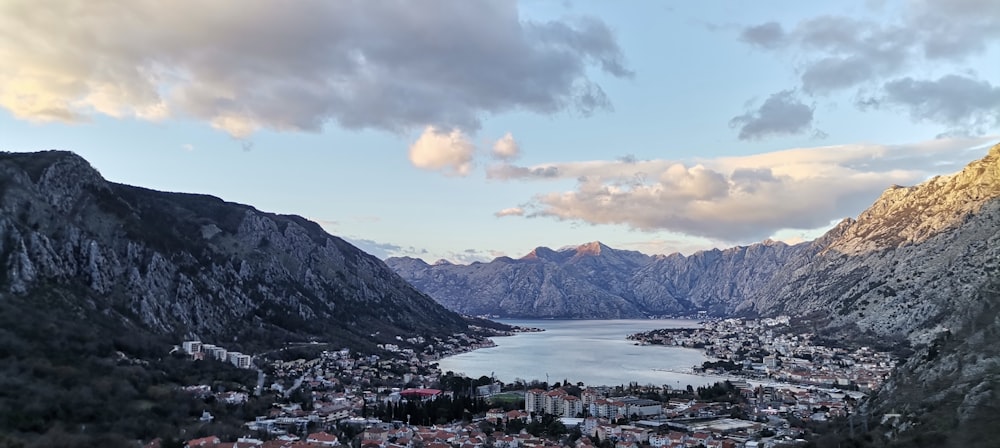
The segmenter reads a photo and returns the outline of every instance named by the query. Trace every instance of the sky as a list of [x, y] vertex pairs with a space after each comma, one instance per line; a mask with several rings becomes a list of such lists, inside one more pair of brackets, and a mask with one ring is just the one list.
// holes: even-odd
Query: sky
[[271, 212], [304, 216], [378, 257], [407, 256], [464, 263], [524, 255], [537, 246], [557, 248], [598, 241], [615, 248], [661, 254], [749, 244], [770, 238], [791, 243], [814, 239], [843, 218], [856, 216], [891, 185], [911, 185], [957, 171], [1000, 141], [1000, 4], [997, 0], [613, 2], [474, 1], [460, 0], [382, 1], [0, 0], [0, 151], [70, 150], [84, 156], [107, 180], [161, 190], [209, 194]]

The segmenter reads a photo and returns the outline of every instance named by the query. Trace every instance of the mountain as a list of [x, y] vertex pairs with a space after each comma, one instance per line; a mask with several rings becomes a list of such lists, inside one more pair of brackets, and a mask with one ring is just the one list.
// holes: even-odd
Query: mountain
[[519, 315], [532, 307], [511, 307], [513, 300], [497, 301], [498, 294], [514, 294], [504, 287], [512, 274], [534, 267], [547, 275], [521, 276], [518, 291], [535, 299], [535, 308], [542, 298], [566, 294], [552, 288], [559, 285], [584, 285], [593, 291], [584, 298], [575, 297], [575, 309], [546, 308], [551, 317], [612, 317], [706, 310], [720, 316], [749, 315], [764, 316], [791, 315], [805, 328], [832, 343], [873, 345], [900, 353], [902, 362], [885, 384], [852, 419], [859, 433], [870, 424], [873, 430], [854, 439], [854, 427], [840, 431], [855, 446], [995, 446], [1000, 434], [995, 418], [1000, 412], [1000, 267], [1000, 148], [998, 144], [982, 159], [949, 176], [939, 176], [913, 187], [892, 186], [856, 219], [847, 218], [817, 240], [790, 246], [770, 241], [743, 247], [652, 257], [632, 256], [633, 263], [604, 264], [586, 277], [572, 267], [572, 251], [554, 251], [538, 248], [522, 260], [500, 259], [472, 266], [429, 266], [413, 260], [390, 260], [389, 265], [447, 306], [499, 315]]
[[0, 257], [5, 263], [0, 283], [5, 295], [28, 296], [38, 293], [66, 297], [69, 306], [106, 310], [141, 329], [177, 336], [232, 340], [234, 336], [252, 339], [254, 332], [286, 339], [319, 338], [358, 342], [381, 330], [387, 339], [399, 334], [444, 334], [466, 329], [465, 320], [416, 291], [379, 261], [301, 217], [276, 215], [204, 195], [169, 193], [107, 182], [83, 159], [68, 152], [0, 155]]
[[651, 316], [687, 314], [703, 310], [719, 315], [731, 313], [737, 304], [748, 298], [791, 260], [805, 259], [821, 251], [820, 245], [806, 243], [792, 246], [779, 242], [768, 241], [752, 245], [703, 251], [690, 255], [647, 256], [638, 252], [617, 250], [598, 242], [557, 250], [539, 247], [517, 260], [502, 256], [490, 262], [467, 265], [437, 263], [430, 265], [418, 259], [404, 257], [387, 259], [386, 263], [403, 277], [450, 309], [469, 314], [499, 315], [505, 317], [582, 318], [641, 318]]
[[[196, 367], [188, 358], [169, 355], [172, 345], [194, 338], [253, 355], [282, 348], [287, 341], [314, 341], [374, 354], [377, 343], [390, 342], [407, 348], [409, 336], [443, 337], [470, 330], [469, 321], [417, 291], [376, 258], [323, 231], [317, 224], [297, 216], [277, 215], [205, 195], [168, 193], [108, 182], [83, 159], [69, 152], [52, 151], [28, 154], [0, 153], [0, 389], [0, 446], [135, 446], [135, 439], [176, 436], [210, 406], [181, 392], [178, 386], [208, 383], [236, 391], [255, 381], [258, 373], [214, 361]], [[223, 406], [211, 408], [218, 424], [239, 431], [240, 417], [253, 419], [254, 408], [263, 413], [271, 401], [262, 401], [264, 408], [244, 407], [248, 416], [235, 416]]]
[[915, 187], [890, 187], [871, 207], [855, 219], [848, 218], [814, 241], [791, 245], [770, 241], [745, 246], [655, 257], [612, 249], [598, 243], [555, 251], [540, 246], [522, 259], [499, 258], [489, 263], [428, 265], [415, 259], [388, 259], [387, 264], [416, 286], [446, 306], [462, 312], [517, 317], [594, 318], [639, 317], [707, 311], [717, 316], [794, 314], [823, 316], [824, 327], [857, 329], [874, 337], [901, 335], [917, 343], [931, 337], [937, 327], [953, 323], [956, 310], [964, 308], [972, 291], [996, 270], [1000, 245], [997, 222], [1000, 192], [1000, 145], [956, 175], [937, 177]]
[[789, 263], [770, 283], [734, 308], [764, 314], [818, 312], [830, 316], [829, 327], [856, 328], [876, 336], [904, 335], [913, 342], [925, 343], [938, 329], [957, 326], [964, 310], [969, 310], [977, 288], [1000, 273], [1000, 146], [996, 145], [983, 159], [973, 162], [955, 175], [936, 177], [917, 186], [889, 188], [873, 205], [854, 220], [847, 220], [835, 229], [814, 257]]
[[496, 314], [508, 317], [526, 317], [617, 318], [641, 316], [646, 310], [642, 304], [635, 301], [629, 286], [633, 272], [652, 261], [652, 257], [637, 252], [613, 249], [599, 242], [593, 242], [577, 247], [554, 250], [540, 246], [520, 259], [501, 257], [487, 263], [474, 263], [470, 265], [458, 265], [447, 263], [428, 264], [419, 259], [407, 258], [390, 258], [385, 262], [415, 286], [433, 297], [448, 308], [471, 315]]

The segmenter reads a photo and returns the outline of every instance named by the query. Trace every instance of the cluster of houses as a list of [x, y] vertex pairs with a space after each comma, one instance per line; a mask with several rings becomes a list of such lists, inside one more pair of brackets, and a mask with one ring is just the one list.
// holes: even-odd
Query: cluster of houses
[[[291, 436], [265, 441], [248, 437], [239, 439], [235, 442], [222, 442], [218, 436], [210, 436], [192, 439], [186, 442], [186, 448], [325, 448], [342, 446], [336, 435], [323, 432], [309, 433], [305, 438]], [[160, 448], [162, 440], [157, 439], [147, 444], [144, 448]]]
[[189, 355], [196, 360], [201, 360], [208, 358], [230, 363], [239, 368], [249, 369], [253, 367], [252, 362], [252, 357], [237, 351], [229, 351], [222, 347], [211, 344], [205, 344], [197, 340], [191, 340], [182, 342], [182, 347], [185, 353]]
[[831, 385], [854, 388], [867, 392], [877, 390], [889, 375], [895, 364], [890, 354], [862, 347], [855, 350], [819, 345], [814, 342], [815, 334], [807, 332], [789, 333], [789, 317], [758, 320], [730, 319], [706, 322], [702, 328], [658, 330], [628, 336], [642, 344], [681, 346], [704, 349], [707, 356], [738, 364], [741, 369], [734, 371], [717, 369], [713, 372], [759, 379], [766, 378], [776, 380], [815, 385]]
[[[391, 344], [383, 344], [381, 355], [354, 353], [347, 349], [322, 352], [320, 358], [273, 363], [266, 369], [274, 382], [270, 387], [288, 397], [293, 388], [304, 388], [308, 403], [278, 404], [246, 424], [247, 430], [273, 438], [267, 442], [248, 438], [224, 444], [210, 437], [189, 441], [188, 446], [290, 448], [340, 445], [337, 437], [321, 431], [301, 437], [308, 429], [333, 431], [351, 424], [360, 432], [361, 448], [528, 448], [557, 446], [561, 443], [526, 433], [512, 434], [488, 431], [478, 423], [422, 426], [396, 421], [388, 424], [367, 417], [364, 409], [374, 403], [407, 400], [429, 400], [451, 393], [429, 388], [442, 378], [432, 359], [459, 347], [467, 349], [485, 342], [457, 335], [434, 342], [434, 348], [421, 352]], [[584, 436], [571, 444], [576, 448], [593, 448], [593, 440], [610, 441], [615, 448], [664, 447], [754, 448], [773, 445], [778, 440], [760, 440], [760, 430], [770, 430], [789, 441], [800, 434], [784, 420], [793, 415], [802, 420], [820, 420], [848, 414], [862, 393], [826, 388], [733, 381], [741, 396], [743, 417], [736, 418], [731, 403], [698, 401], [678, 398], [679, 390], [642, 390], [629, 392], [646, 398], [651, 391], [662, 395], [662, 401], [609, 392], [611, 388], [597, 387], [524, 391], [524, 409], [511, 411], [495, 408], [478, 417], [494, 423], [518, 420], [526, 423], [545, 415], [558, 416], [568, 428], [578, 427]], [[698, 344], [723, 359], [726, 353], [743, 355], [757, 347], [768, 352], [758, 362], [770, 372], [797, 372], [801, 353], [809, 352], [814, 363], [829, 358], [839, 368], [870, 369], [892, 360], [875, 351], [836, 352], [808, 346], [809, 338], [777, 335], [767, 332], [775, 322], [750, 324], [761, 336], [746, 340], [730, 335], [738, 328], [729, 322], [708, 324], [697, 332], [648, 335], [647, 343], [658, 337], [660, 343], [691, 346]], [[251, 365], [250, 356], [198, 341], [184, 341], [183, 350], [195, 358], [209, 357], [229, 361], [245, 359], [243, 366]], [[476, 388], [475, 395], [488, 396], [500, 392], [498, 383]], [[225, 400], [245, 401], [247, 397], [232, 393]]]

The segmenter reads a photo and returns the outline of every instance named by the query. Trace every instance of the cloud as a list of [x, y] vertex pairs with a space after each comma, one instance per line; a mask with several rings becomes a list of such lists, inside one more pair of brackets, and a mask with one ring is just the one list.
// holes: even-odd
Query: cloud
[[189, 143], [186, 143], [181, 145], [181, 148], [186, 151], [190, 152], [195, 150], [195, 146]]
[[494, 143], [492, 150], [492, 156], [497, 159], [504, 160], [513, 160], [518, 158], [520, 154], [520, 149], [519, 145], [515, 140], [510, 132], [508, 132], [501, 138]]
[[773, 49], [781, 46], [786, 43], [786, 36], [781, 24], [774, 22], [768, 22], [761, 24], [744, 28], [740, 34], [741, 39], [747, 43], [767, 49]]
[[646, 241], [628, 242], [614, 243], [616, 242], [608, 242], [613, 247], [629, 250], [633, 250], [652, 255], [656, 254], [667, 255], [675, 253], [690, 254], [702, 250], [711, 248], [715, 246], [711, 241], [687, 238], [657, 238]]
[[[793, 149], [740, 157], [725, 157], [688, 162], [665, 160], [648, 160], [625, 163], [618, 160], [556, 163], [535, 167], [511, 167], [510, 172], [530, 173], [542, 170], [558, 173], [557, 179], [578, 179], [574, 190], [541, 193], [524, 205], [525, 216], [531, 218], [552, 218], [582, 223], [622, 225], [641, 231], [670, 231], [729, 244], [759, 241], [783, 229], [809, 230], [827, 226], [831, 221], [858, 214], [892, 184], [915, 184], [947, 167], [963, 164], [973, 157], [968, 151], [980, 151], [996, 137], [940, 139], [909, 145], [846, 145]], [[525, 176], [508, 179], [543, 180], [537, 177]]]
[[[957, 87], [962, 93], [970, 90], [955, 85], [945, 86], [939, 79], [938, 86], [907, 84], [899, 77], [909, 71], [926, 70], [963, 71], [970, 60], [1000, 43], [1000, 2], [993, 0], [961, 0], [945, 2], [933, 0], [906, 0], [897, 5], [900, 9], [881, 12], [890, 19], [877, 21], [834, 15], [824, 15], [808, 18], [790, 26], [773, 21], [744, 27], [737, 37], [753, 47], [787, 55], [794, 63], [800, 84], [795, 88], [810, 96], [828, 95], [849, 89], [864, 89], [866, 97], [904, 104], [928, 104], [940, 102], [939, 88]], [[917, 111], [920, 120], [952, 126], [970, 117], [967, 112], [958, 120], [949, 112], [935, 114]], [[863, 108], [871, 103], [860, 101], [855, 104]], [[904, 99], [898, 98], [905, 88]], [[956, 106], [957, 101], [953, 101], [948, 107]]]
[[369, 239], [350, 237], [343, 237], [348, 242], [365, 252], [383, 260], [390, 257], [399, 256], [417, 256], [429, 253], [426, 249], [421, 249], [410, 246], [406, 247], [390, 243], [381, 243]]
[[948, 75], [932, 81], [918, 80], [908, 77], [889, 81], [884, 86], [885, 96], [880, 99], [867, 100], [866, 104], [896, 106], [908, 111], [911, 117], [917, 121], [928, 121], [946, 124], [956, 129], [973, 133], [984, 133], [986, 129], [1000, 125], [1000, 86], [993, 86], [988, 82], [957, 75]]
[[452, 263], [459, 264], [470, 264], [476, 262], [487, 262], [497, 257], [499, 252], [491, 250], [467, 249], [462, 251], [450, 251], [446, 253], [443, 259], [447, 260]]
[[730, 127], [740, 127], [739, 140], [758, 140], [770, 137], [800, 134], [810, 131], [812, 127], [814, 107], [803, 103], [796, 96], [795, 91], [787, 90], [770, 95], [757, 110], [751, 110], [730, 120]]
[[208, 5], [197, 0], [112, 2], [85, 0], [13, 0], [0, 3], [0, 105], [19, 118], [38, 121], [84, 121], [99, 115], [155, 120], [171, 116], [196, 118], [240, 138], [259, 130], [318, 131], [330, 123], [349, 129], [371, 129], [404, 132], [432, 125], [447, 129], [477, 130], [484, 116], [516, 110], [547, 114], [574, 109], [585, 115], [611, 106], [607, 97], [589, 73], [595, 70], [619, 79], [632, 76], [615, 36], [603, 21], [589, 17], [544, 21], [522, 19], [516, 2], [441, 0], [421, 2], [316, 1], [272, 2], [215, 1]]
[[522, 216], [526, 213], [522, 208], [518, 207], [513, 207], [511, 208], [506, 208], [494, 213], [496, 217], [518, 216]]
[[559, 169], [556, 167], [549, 167], [545, 166], [529, 168], [508, 164], [492, 165], [487, 168], [487, 178], [505, 180], [519, 178], [555, 178], [559, 177]]
[[455, 129], [450, 132], [442, 132], [433, 127], [427, 127], [418, 139], [409, 147], [409, 157], [412, 164], [416, 167], [427, 170], [441, 171], [451, 175], [466, 176], [471, 170], [475, 147], [467, 137], [459, 130]]

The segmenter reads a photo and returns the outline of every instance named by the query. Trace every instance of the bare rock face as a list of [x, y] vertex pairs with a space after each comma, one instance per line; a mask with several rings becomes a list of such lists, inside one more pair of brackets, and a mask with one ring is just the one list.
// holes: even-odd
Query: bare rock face
[[503, 256], [489, 263], [475, 263], [471, 265], [457, 265], [449, 263], [428, 264], [412, 258], [390, 258], [387, 263], [418, 288], [428, 293], [445, 306], [463, 313], [477, 315], [487, 314], [514, 317], [622, 318], [642, 316], [642, 306], [634, 301], [629, 284], [632, 273], [653, 259], [637, 252], [616, 250], [596, 242], [577, 247], [558, 250], [540, 247], [518, 260]]
[[830, 315], [834, 326], [856, 326], [859, 330], [882, 336], [903, 335], [915, 343], [925, 343], [937, 329], [960, 325], [962, 310], [967, 309], [974, 291], [1000, 271], [1000, 148], [998, 144], [983, 159], [973, 162], [957, 174], [934, 178], [918, 186], [890, 188], [867, 210], [854, 221], [845, 223], [833, 230], [815, 256], [787, 271], [739, 307], [753, 309], [763, 314], [806, 312], [821, 312]]
[[317, 338], [351, 343], [370, 339], [373, 333], [385, 338], [420, 333], [424, 335], [449, 334], [467, 329], [464, 319], [418, 292], [379, 261], [301, 217], [275, 215], [208, 196], [160, 192], [107, 182], [85, 160], [71, 153], [53, 151], [33, 154], [0, 154], [0, 305], [7, 295], [30, 296], [41, 292], [62, 291], [59, 295], [68, 298], [65, 304], [113, 314], [141, 330], [218, 340], [262, 335], [290, 339]]

